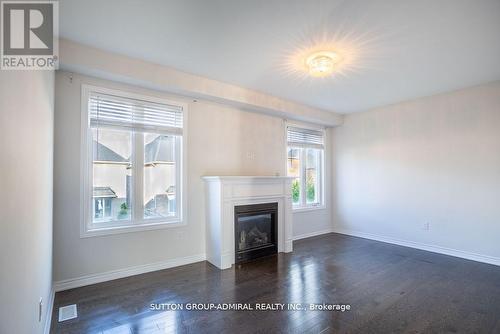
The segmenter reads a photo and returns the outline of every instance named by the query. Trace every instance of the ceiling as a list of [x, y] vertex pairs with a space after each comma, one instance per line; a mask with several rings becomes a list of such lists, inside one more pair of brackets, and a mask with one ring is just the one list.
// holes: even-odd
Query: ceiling
[[[60, 33], [62, 37], [99, 48], [175, 68], [187, 72], [253, 89], [314, 107], [342, 113], [355, 112], [414, 98], [457, 89], [500, 79], [500, 0], [308, 0], [150, 0], [146, 1], [114, 0], [60, 0]], [[336, 75], [328, 78], [310, 78], [299, 69], [303, 53], [324, 48], [334, 49], [344, 57]]]

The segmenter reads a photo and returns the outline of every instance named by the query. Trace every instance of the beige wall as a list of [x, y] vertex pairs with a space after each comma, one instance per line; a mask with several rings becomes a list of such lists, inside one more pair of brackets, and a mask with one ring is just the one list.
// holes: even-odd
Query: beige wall
[[[413, 243], [417, 246], [429, 245], [443, 252], [500, 264], [500, 81], [446, 94], [423, 98], [376, 109], [371, 111], [346, 116], [344, 125], [334, 129], [333, 144], [334, 160], [334, 194], [335, 228], [340, 231]], [[424, 229], [429, 222], [429, 230]]]
[[[2, 71], [0, 73], [0, 236], [0, 333], [13, 333], [24, 334], [43, 333], [50, 301], [52, 281], [52, 203], [53, 149], [54, 73], [46, 71]], [[39, 298], [43, 299], [43, 311], [41, 322], [38, 318]]]
[[[60, 71], [56, 75], [55, 156], [54, 269], [55, 281], [59, 281], [173, 259], [205, 254], [204, 185], [200, 177], [205, 175], [284, 175], [286, 163], [285, 153], [284, 121], [279, 118], [255, 113], [245, 112], [235, 108], [211, 102], [197, 102], [157, 92], [74, 74], [71, 83], [69, 73]], [[187, 132], [188, 140], [187, 202], [188, 206], [187, 226], [177, 228], [86, 238], [79, 238], [80, 202], [79, 198], [80, 182], [80, 99], [82, 83], [126, 90], [180, 100], [188, 103], [189, 112]], [[331, 226], [329, 206], [324, 210], [315, 212], [315, 216], [306, 213], [294, 214], [294, 229], [301, 234], [324, 230]]]

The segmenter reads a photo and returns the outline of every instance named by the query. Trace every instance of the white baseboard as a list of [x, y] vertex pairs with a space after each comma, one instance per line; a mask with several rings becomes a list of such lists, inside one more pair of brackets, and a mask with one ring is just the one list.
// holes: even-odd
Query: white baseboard
[[56, 292], [62, 291], [70, 289], [117, 279], [160, 270], [207, 260], [205, 254], [200, 254], [181, 258], [173, 259], [155, 263], [131, 267], [95, 274], [88, 275], [71, 279], [58, 281], [54, 283], [54, 288]]
[[333, 229], [329, 228], [331, 229], [328, 229], [317, 231], [312, 232], [295, 236], [293, 237], [293, 241], [316, 236], [334, 232], [333, 231]]
[[389, 237], [362, 232], [339, 228], [334, 228], [332, 232], [368, 239], [389, 243], [412, 248], [428, 251], [475, 261], [500, 266], [500, 258], [454, 249], [433, 245], [426, 244]]
[[50, 292], [49, 299], [46, 305], [47, 305], [46, 318], [44, 328], [44, 334], [50, 334], [51, 321], [52, 317], [54, 303], [55, 297], [55, 290], [53, 285]]

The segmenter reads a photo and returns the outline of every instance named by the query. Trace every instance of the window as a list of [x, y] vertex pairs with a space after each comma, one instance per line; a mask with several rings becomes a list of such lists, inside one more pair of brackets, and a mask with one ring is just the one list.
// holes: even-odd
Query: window
[[159, 99], [84, 85], [82, 92], [84, 107], [82, 115], [82, 143], [85, 148], [83, 153], [87, 168], [84, 172], [82, 191], [85, 210], [83, 217], [83, 236], [127, 230], [155, 228], [167, 224], [178, 224], [182, 222], [182, 205], [183, 121], [185, 114], [185, 106]]
[[292, 184], [292, 202], [295, 209], [305, 208], [318, 207], [323, 205], [323, 167], [324, 145], [324, 131], [320, 130], [301, 128], [293, 126], [287, 126], [287, 175], [294, 177]]

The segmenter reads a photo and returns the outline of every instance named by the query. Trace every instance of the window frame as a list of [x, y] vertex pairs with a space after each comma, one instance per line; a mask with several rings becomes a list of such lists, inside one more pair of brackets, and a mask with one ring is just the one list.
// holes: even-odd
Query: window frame
[[[326, 157], [325, 156], [327, 149], [326, 132], [324, 128], [285, 121], [285, 129], [284, 133], [285, 139], [285, 172], [288, 177], [288, 150], [291, 148], [299, 150], [300, 187], [299, 204], [292, 204], [292, 208], [293, 212], [300, 212], [316, 210], [321, 210], [326, 208], [325, 201], [325, 161]], [[318, 203], [307, 203], [306, 187], [307, 171], [306, 169], [305, 154], [306, 147], [292, 146], [294, 145], [288, 146], [288, 127], [292, 127], [320, 131], [323, 133], [323, 148], [316, 148], [320, 150], [319, 165], [319, 178], [318, 182], [319, 188], [318, 195], [319, 199]]]
[[[183, 102], [168, 100], [162, 97], [142, 94], [120, 89], [114, 89], [86, 84], [81, 85], [81, 126], [80, 191], [80, 238], [114, 234], [179, 227], [186, 225], [187, 218], [186, 201], [187, 182], [186, 178], [187, 164], [187, 139], [188, 105]], [[92, 130], [89, 123], [88, 101], [91, 93], [98, 93], [115, 95], [121, 97], [180, 106], [183, 110], [183, 126], [182, 137], [177, 136], [176, 141], [176, 199], [178, 207], [178, 215], [171, 219], [159, 218], [144, 218], [144, 206], [142, 193], [144, 184], [144, 177], [143, 168], [137, 168], [144, 159], [144, 146], [143, 133], [130, 130], [132, 147], [131, 162], [132, 166], [136, 167], [132, 169], [131, 214], [131, 219], [122, 221], [112, 221], [104, 223], [94, 223], [92, 218], [93, 212], [93, 200], [92, 196], [93, 180]]]

